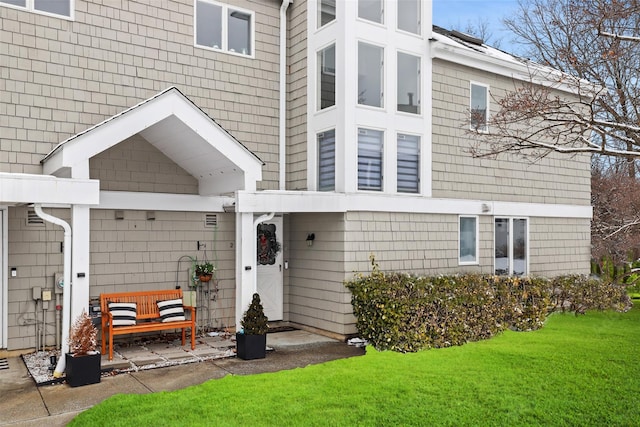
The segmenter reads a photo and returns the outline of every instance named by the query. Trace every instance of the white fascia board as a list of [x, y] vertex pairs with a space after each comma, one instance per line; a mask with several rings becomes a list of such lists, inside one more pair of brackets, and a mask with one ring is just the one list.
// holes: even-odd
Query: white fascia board
[[100, 202], [99, 180], [83, 179], [75, 179], [59, 178], [48, 175], [22, 174], [12, 173], [0, 173], [0, 204], [35, 203], [71, 205], [75, 204], [86, 205], [96, 205]]
[[136, 192], [112, 191], [100, 191], [100, 202], [99, 206], [91, 206], [95, 209], [149, 210], [162, 211], [195, 212], [223, 212], [223, 205], [233, 203], [234, 197], [206, 197], [197, 195], [183, 194], [152, 193]]
[[304, 212], [343, 212], [356, 211], [444, 214], [463, 215], [517, 216], [538, 217], [587, 218], [592, 218], [592, 207], [577, 205], [501, 202], [458, 199], [438, 199], [415, 196], [380, 195], [357, 193], [340, 193], [297, 191], [264, 191], [252, 192], [241, 191], [237, 193], [236, 212], [281, 212], [285, 213]]

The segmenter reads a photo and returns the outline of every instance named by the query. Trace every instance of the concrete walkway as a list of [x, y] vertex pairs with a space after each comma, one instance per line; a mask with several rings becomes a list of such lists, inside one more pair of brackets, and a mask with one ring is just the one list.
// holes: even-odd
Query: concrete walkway
[[290, 369], [364, 354], [364, 349], [353, 347], [341, 342], [300, 330], [271, 333], [267, 335], [267, 346], [273, 348], [265, 359], [246, 361], [231, 357], [146, 370], [134, 371], [111, 376], [103, 376], [100, 383], [73, 388], [65, 384], [38, 386], [30, 376], [21, 357], [8, 357], [9, 369], [0, 370], [0, 426], [64, 426], [79, 413], [101, 402], [110, 396], [121, 393], [136, 393], [140, 394], [163, 391], [171, 391], [202, 383], [208, 380], [221, 378], [227, 375], [246, 375]]

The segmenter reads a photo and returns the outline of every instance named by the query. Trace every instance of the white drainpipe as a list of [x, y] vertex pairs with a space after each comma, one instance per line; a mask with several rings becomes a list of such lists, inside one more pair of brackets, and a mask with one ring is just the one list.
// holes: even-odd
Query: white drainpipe
[[65, 355], [69, 349], [68, 338], [70, 326], [70, 311], [71, 289], [71, 261], [72, 231], [70, 225], [62, 219], [53, 216], [42, 211], [41, 204], [35, 204], [34, 209], [37, 215], [44, 220], [60, 226], [64, 229], [64, 235], [63, 274], [64, 285], [63, 290], [63, 309], [62, 334], [61, 353], [53, 374], [55, 378], [61, 377], [65, 369]]
[[286, 70], [286, 49], [287, 25], [286, 14], [289, 6], [293, 0], [283, 0], [280, 10], [280, 55], [279, 108], [279, 190], [286, 190]]

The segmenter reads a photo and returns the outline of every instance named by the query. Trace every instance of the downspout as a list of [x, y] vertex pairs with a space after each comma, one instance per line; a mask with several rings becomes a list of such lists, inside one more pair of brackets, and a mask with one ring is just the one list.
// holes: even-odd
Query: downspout
[[280, 10], [280, 55], [279, 90], [279, 190], [283, 191], [286, 190], [286, 61], [286, 53], [287, 21], [286, 14], [289, 6], [293, 0], [282, 0], [282, 4]]
[[[271, 220], [275, 216], [275, 212], [270, 212], [272, 213], [262, 215], [254, 220], [253, 227], [252, 235], [253, 235], [254, 254], [257, 254], [257, 227], [260, 223]], [[257, 292], [257, 261], [254, 255], [253, 266], [253, 289], [254, 293]]]
[[60, 226], [64, 229], [64, 241], [63, 245], [64, 249], [63, 260], [63, 310], [62, 333], [61, 353], [56, 366], [53, 376], [57, 378], [61, 377], [66, 367], [64, 355], [68, 352], [69, 348], [68, 339], [70, 324], [71, 277], [71, 261], [72, 231], [70, 225], [62, 219], [53, 216], [42, 211], [41, 204], [35, 204], [34, 207], [35, 212], [41, 219]]

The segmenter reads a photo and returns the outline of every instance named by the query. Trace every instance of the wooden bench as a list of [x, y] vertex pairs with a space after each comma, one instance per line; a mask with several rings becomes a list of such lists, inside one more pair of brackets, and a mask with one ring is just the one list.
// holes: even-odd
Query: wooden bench
[[[166, 290], [109, 293], [100, 295], [100, 300], [102, 328], [102, 345], [101, 350], [102, 354], [106, 354], [106, 342], [108, 336], [109, 360], [113, 360], [113, 336], [141, 332], [182, 329], [182, 344], [184, 347], [186, 340], [186, 329], [191, 327], [191, 349], [195, 350], [196, 320], [196, 311], [195, 307], [184, 306], [185, 320], [162, 322], [157, 302], [178, 299], [182, 300], [182, 290], [178, 289]], [[109, 303], [136, 303], [136, 325], [113, 326], [113, 316], [109, 309]]]

